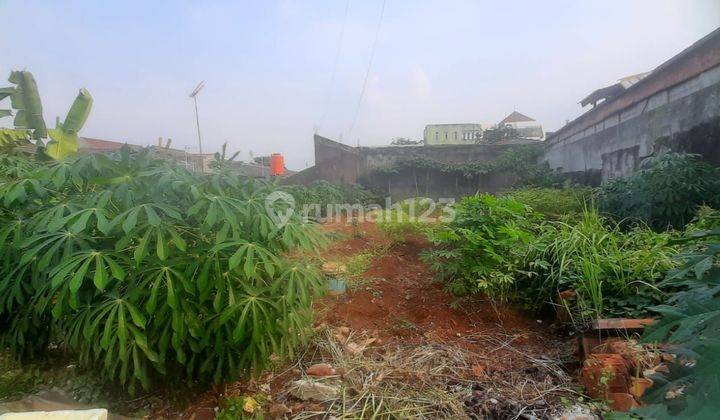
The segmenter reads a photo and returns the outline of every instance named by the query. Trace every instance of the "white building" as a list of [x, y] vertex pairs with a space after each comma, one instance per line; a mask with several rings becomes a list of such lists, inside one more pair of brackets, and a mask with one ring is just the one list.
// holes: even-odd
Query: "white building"
[[424, 144], [429, 145], [454, 144], [474, 144], [477, 140], [481, 140], [484, 127], [484, 124], [464, 123], [459, 124], [434, 124], [426, 125], [424, 132]]
[[544, 132], [541, 124], [532, 118], [529, 117], [516, 111], [514, 111], [506, 117], [502, 121], [497, 124], [499, 128], [509, 127], [513, 129], [517, 132], [518, 137], [525, 139], [540, 140], [544, 140]]

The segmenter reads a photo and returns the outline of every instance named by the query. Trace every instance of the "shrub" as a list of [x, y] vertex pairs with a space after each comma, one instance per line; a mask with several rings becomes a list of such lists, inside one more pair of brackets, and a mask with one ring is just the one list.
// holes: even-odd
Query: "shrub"
[[627, 232], [622, 231], [618, 225], [606, 220], [594, 210], [585, 210], [577, 223], [557, 222], [544, 225], [543, 230], [525, 257], [522, 271], [526, 278], [517, 285], [525, 301], [532, 308], [539, 309], [554, 301], [560, 291], [571, 289], [577, 293], [577, 322], [610, 314], [637, 315], [643, 312], [648, 305], [661, 302], [662, 294], [655, 285], [674, 264], [672, 257], [677, 251], [667, 243], [671, 235], [655, 233], [645, 227], [639, 226]]
[[699, 160], [696, 155], [670, 153], [663, 155], [649, 158], [642, 163], [642, 168], [626, 179], [618, 179], [610, 181], [600, 190], [599, 201], [600, 210], [611, 215], [617, 220], [629, 219], [642, 221], [655, 230], [663, 230], [669, 227], [679, 229], [683, 228], [692, 218], [700, 205], [706, 204], [712, 207], [720, 206], [720, 169]]
[[89, 155], [40, 167], [29, 165], [0, 181], [0, 340], [18, 356], [43, 355], [50, 341], [78, 356], [80, 364], [96, 367], [105, 376], [134, 389], [138, 383], [147, 388], [160, 376], [191, 381], [221, 381], [264, 369], [272, 355], [285, 356], [307, 337], [312, 314], [310, 303], [321, 284], [317, 269], [285, 257], [287, 251], [296, 247], [314, 249], [324, 241], [319, 232], [295, 215], [283, 227], [276, 226], [266, 212], [264, 198], [276, 188], [265, 182], [241, 179], [220, 169], [210, 174], [194, 174], [159, 160], [151, 160], [146, 152], [132, 153], [124, 147], [117, 155]]
[[[683, 265], [669, 273], [662, 286], [680, 289], [665, 304], [652, 308], [662, 316], [659, 321], [646, 328], [643, 338], [645, 342], [671, 344], [670, 351], [676, 354], [678, 363], [670, 364], [669, 373], [657, 374], [652, 378], [655, 384], [643, 400], [648, 405], [639, 410], [639, 414], [649, 418], [663, 419], [686, 418], [716, 418], [720, 404], [720, 212], [706, 212], [697, 224], [690, 229], [681, 241], [683, 249], [677, 258]], [[668, 391], [674, 391], [676, 398], [667, 398]]]
[[328, 215], [328, 206], [342, 205], [347, 204], [352, 206], [355, 205], [366, 206], [372, 204], [379, 204], [381, 200], [372, 192], [357, 184], [348, 184], [338, 185], [330, 183], [326, 181], [317, 181], [307, 186], [298, 185], [284, 186], [282, 189], [292, 195], [295, 200], [296, 208], [296, 212], [302, 213], [305, 207], [307, 210], [307, 216], [316, 218], [323, 217]]
[[498, 198], [489, 194], [481, 194], [463, 198], [455, 207], [456, 215], [453, 221], [430, 231], [429, 238], [437, 248], [424, 254], [424, 258], [447, 284], [447, 289], [457, 295], [481, 292], [492, 298], [503, 300], [508, 298], [514, 284], [513, 276], [516, 265], [524, 256], [530, 243], [534, 240], [536, 225], [542, 218], [529, 207], [511, 198]]
[[417, 197], [404, 200], [384, 210], [378, 211], [376, 223], [379, 229], [394, 243], [405, 242], [409, 236], [416, 235], [424, 235], [431, 224], [436, 222], [443, 213], [444, 205], [438, 206], [434, 200], [427, 198]]
[[536, 211], [544, 215], [548, 220], [556, 220], [572, 218], [576, 218], [582, 214], [585, 209], [592, 206], [592, 197], [593, 193], [592, 189], [585, 187], [579, 187], [559, 189], [553, 188], [535, 188], [531, 187], [507, 191], [504, 195], [531, 207]]

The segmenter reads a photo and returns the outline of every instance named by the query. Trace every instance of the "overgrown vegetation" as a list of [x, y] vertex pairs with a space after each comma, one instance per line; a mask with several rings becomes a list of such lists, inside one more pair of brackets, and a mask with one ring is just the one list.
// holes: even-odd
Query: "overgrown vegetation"
[[[425, 259], [445, 282], [447, 289], [458, 295], [480, 293], [493, 300], [515, 300], [536, 311], [555, 305], [559, 291], [570, 290], [576, 295], [570, 311], [574, 322], [579, 325], [599, 316], [640, 315], [651, 305], [660, 303], [664, 296], [657, 283], [674, 265], [675, 248], [668, 244], [671, 234], [654, 232], [646, 227], [639, 226], [627, 231], [598, 214], [587, 201], [575, 201], [576, 192], [533, 189], [519, 191], [500, 198], [487, 194], [464, 198], [454, 207], [457, 214], [455, 220], [430, 231], [429, 237], [436, 247], [425, 254]], [[548, 220], [521, 200], [528, 197], [530, 202], [540, 203], [544, 213], [563, 220]], [[551, 197], [564, 195], [568, 200], [557, 200], [554, 206]], [[586, 197], [589, 190], [580, 190], [582, 197]]]
[[[338, 211], [348, 213], [352, 212], [352, 206], [358, 206], [363, 207], [372, 204], [381, 204], [380, 198], [374, 193], [357, 184], [345, 184], [339, 185], [330, 183], [326, 181], [316, 181], [308, 186], [298, 185], [283, 186], [282, 189], [293, 196], [296, 206], [296, 210], [301, 213], [306, 212], [308, 216], [317, 218], [326, 216], [331, 212]], [[350, 206], [350, 208], [344, 206], [346, 205]]]
[[[84, 125], [91, 110], [93, 99], [87, 90], [81, 88], [62, 124], [58, 118], [56, 129], [47, 130], [43, 116], [42, 104], [37, 85], [32, 73], [24, 71], [12, 71], [8, 80], [13, 86], [0, 88], [0, 100], [9, 97], [11, 101], [11, 109], [0, 109], [0, 118], [14, 115], [13, 125], [15, 129], [3, 128], [0, 132], [0, 146], [10, 146], [28, 144], [30, 138], [38, 140], [37, 146], [40, 152], [55, 159], [61, 159], [78, 152], [78, 133]], [[49, 136], [50, 140], [44, 145], [41, 140], [45, 139]]]
[[715, 208], [720, 207], [720, 169], [700, 160], [697, 155], [670, 153], [649, 158], [642, 163], [642, 168], [626, 179], [614, 179], [601, 189], [599, 199], [600, 210], [611, 215], [628, 226], [637, 221], [643, 222], [655, 230], [660, 231], [668, 228], [681, 229], [692, 220], [699, 206], [705, 204]]
[[591, 209], [585, 209], [578, 221], [546, 223], [542, 227], [542, 231], [528, 248], [521, 268], [516, 274], [518, 292], [521, 298], [528, 306], [537, 310], [557, 300], [558, 293], [565, 290], [572, 290], [577, 295], [576, 304], [570, 312], [575, 316], [574, 322], [581, 323], [598, 317], [615, 315], [634, 316], [642, 314], [649, 305], [659, 303], [663, 296], [656, 284], [674, 264], [672, 259], [675, 249], [668, 245], [669, 234], [657, 234], [642, 225], [626, 232]]
[[535, 237], [536, 224], [542, 220], [542, 216], [535, 212], [529, 207], [511, 198], [503, 197], [499, 198], [489, 194], [480, 194], [463, 198], [455, 207], [456, 214], [454, 220], [445, 225], [432, 230], [428, 235], [435, 248], [424, 254], [424, 258], [446, 283], [447, 289], [457, 295], [481, 292], [489, 296], [505, 299], [509, 297], [514, 285], [513, 274]]
[[542, 214], [547, 220], [575, 219], [582, 215], [585, 209], [592, 207], [593, 203], [593, 190], [587, 187], [552, 188], [529, 187], [525, 188], [514, 189], [507, 191], [504, 195], [530, 206], [534, 210]]
[[292, 354], [295, 347], [308, 337], [312, 296], [321, 289], [319, 271], [304, 262], [290, 260], [284, 255], [294, 247], [316, 250], [323, 244], [322, 235], [295, 215], [280, 228], [266, 214], [264, 198], [276, 188], [264, 182], [237, 178], [220, 169], [210, 174], [196, 174], [149, 157], [146, 152], [132, 153], [124, 147], [118, 155], [89, 155], [44, 165], [24, 156], [4, 156], [0, 188], [0, 341], [20, 358], [43, 356], [51, 342], [75, 356], [83, 366], [95, 367], [102, 375], [133, 389], [139, 384], [146, 388], [166, 380], [188, 382], [223, 381], [262, 370], [274, 358]]
[[[664, 305], [657, 306], [652, 309], [661, 315], [660, 320], [646, 329], [643, 339], [647, 342], [669, 343], [671, 352], [675, 353], [679, 363], [673, 363], [668, 374], [656, 374], [653, 378], [655, 385], [646, 396], [644, 401], [650, 404], [638, 411], [648, 418], [663, 419], [686, 418], [716, 418], [720, 405], [720, 213], [705, 209], [700, 218], [678, 242], [684, 247], [678, 257], [682, 264], [678, 269], [670, 272], [662, 286], [677, 289]], [[674, 398], [667, 397], [674, 394]]]
[[486, 176], [490, 174], [507, 172], [516, 178], [515, 185], [520, 186], [555, 187], [563, 184], [563, 179], [549, 168], [548, 164], [539, 164], [537, 161], [543, 150], [541, 145], [518, 145], [503, 151], [497, 158], [487, 162], [448, 163], [424, 158], [407, 158], [395, 160], [390, 166], [374, 170], [372, 174], [386, 176], [411, 170], [417, 177], [420, 172], [426, 174], [433, 171], [465, 178], [474, 178]]
[[411, 198], [397, 203], [389, 208], [382, 210], [378, 210], [376, 216], [376, 223], [378, 227], [390, 240], [392, 244], [401, 243], [407, 241], [411, 236], [424, 234], [428, 228], [428, 225], [434, 223], [434, 221], [442, 215], [445, 206], [437, 204], [434, 200], [427, 198]]

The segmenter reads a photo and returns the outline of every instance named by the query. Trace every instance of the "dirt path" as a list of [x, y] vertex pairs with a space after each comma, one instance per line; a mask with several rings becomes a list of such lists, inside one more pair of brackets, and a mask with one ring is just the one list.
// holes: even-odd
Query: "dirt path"
[[[326, 261], [345, 261], [359, 254], [379, 249], [385, 250], [374, 258], [365, 272], [348, 281], [348, 292], [337, 297], [327, 296], [315, 304], [317, 338], [306, 352], [293, 364], [267, 374], [252, 383], [232, 383], [222, 392], [226, 395], [252, 395], [258, 392], [266, 394], [270, 404], [291, 410], [291, 416], [298, 418], [327, 418], [330, 414], [347, 418], [364, 417], [368, 406], [401, 417], [458, 418], [511, 418], [524, 413], [543, 418], [557, 411], [561, 397], [572, 396], [572, 380], [566, 365], [573, 361], [571, 340], [554, 334], [547, 322], [539, 320], [519, 310], [483, 302], [478, 298], [459, 300], [444, 291], [418, 255], [430, 245], [422, 238], [411, 238], [407, 242], [391, 246], [372, 222], [359, 226], [362, 237], [352, 238], [353, 229], [349, 224], [337, 223], [323, 226], [326, 231], [342, 234], [343, 239], [322, 253]], [[331, 385], [344, 388], [341, 410], [336, 403], [304, 402], [290, 395], [293, 381], [307, 380], [306, 369], [317, 362], [329, 363], [338, 369], [337, 376], [328, 379]], [[191, 418], [210, 418], [218, 401], [218, 393], [210, 393], [184, 415]], [[360, 352], [351, 349], [353, 345], [360, 345]]]
[[[367, 271], [355, 282], [360, 284], [354, 288], [350, 279], [349, 284], [351, 291], [339, 297], [328, 296], [317, 304], [318, 324], [326, 323], [330, 326], [345, 326], [354, 330], [375, 332], [389, 344], [398, 341], [405, 343], [439, 343], [455, 345], [475, 351], [480, 355], [488, 353], [486, 346], [478, 340], [478, 335], [506, 335], [511, 338], [514, 347], [521, 346], [523, 351], [538, 354], [558, 354], [559, 347], [566, 351], [568, 343], [552, 331], [547, 321], [541, 320], [519, 309], [484, 302], [478, 297], [459, 299], [446, 292], [420, 257], [420, 253], [431, 245], [422, 237], [411, 237], [406, 242], [392, 246], [386, 253], [374, 260]], [[342, 259], [369, 250], [387, 245], [388, 241], [373, 223], [366, 222], [359, 227], [362, 237], [338, 242], [324, 253], [325, 260]], [[353, 229], [346, 222], [323, 226], [326, 231], [342, 233], [350, 238]], [[516, 356], [503, 353], [494, 358], [488, 356], [496, 368], [516, 362]]]
[[[382, 337], [391, 340], [438, 340], [463, 343], [463, 336], [490, 329], [498, 329], [528, 336], [523, 341], [530, 342], [533, 335], [545, 336], [549, 335], [546, 325], [518, 311], [485, 303], [470, 304], [446, 293], [420, 258], [420, 253], [430, 245], [422, 237], [411, 237], [407, 242], [395, 245], [372, 262], [370, 268], [358, 279], [349, 281], [350, 292], [339, 297], [327, 297], [318, 304], [319, 320], [333, 326], [343, 325], [356, 330], [377, 330]], [[360, 226], [363, 237], [340, 242], [324, 253], [327, 260], [342, 259], [366, 251], [387, 245], [387, 240], [372, 222]], [[325, 230], [350, 234], [348, 226], [344, 224], [325, 225]]]

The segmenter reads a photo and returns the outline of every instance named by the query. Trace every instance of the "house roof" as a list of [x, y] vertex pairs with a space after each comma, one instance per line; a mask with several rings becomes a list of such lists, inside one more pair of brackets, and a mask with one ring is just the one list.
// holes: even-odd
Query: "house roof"
[[627, 89], [641, 80], [651, 72], [641, 73], [624, 77], [618, 80], [615, 84], [605, 87], [596, 90], [586, 97], [581, 100], [580, 103], [583, 107], [589, 104], [595, 104], [603, 99], [608, 100], [621, 94]]
[[80, 149], [92, 152], [97, 151], [110, 151], [119, 150], [127, 142], [121, 142], [105, 140], [93, 138], [84, 137], [80, 137], [79, 146]]
[[499, 125], [503, 125], [508, 123], [517, 122], [532, 121], [536, 121], [536, 120], [516, 111], [513, 111], [513, 112], [503, 119], [499, 124]]

